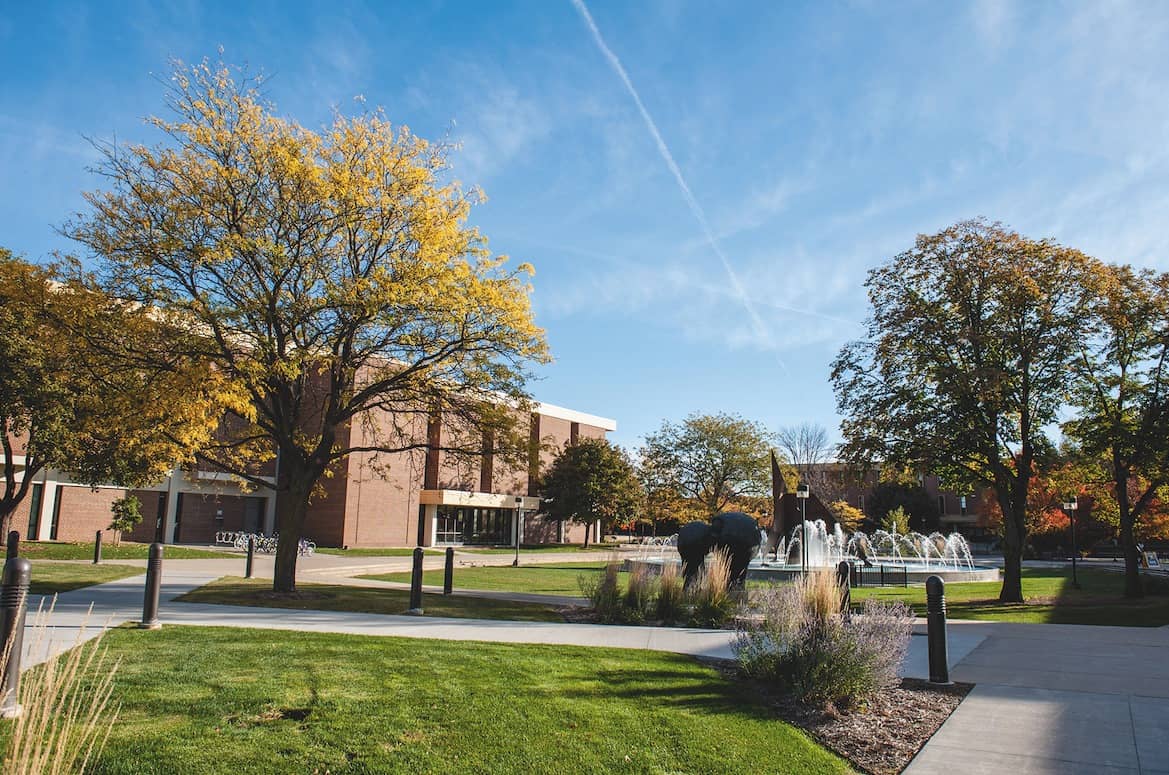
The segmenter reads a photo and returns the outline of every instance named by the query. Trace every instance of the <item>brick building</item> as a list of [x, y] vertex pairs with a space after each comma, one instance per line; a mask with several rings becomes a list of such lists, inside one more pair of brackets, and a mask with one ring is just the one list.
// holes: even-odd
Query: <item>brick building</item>
[[[554, 523], [541, 515], [535, 484], [542, 470], [566, 444], [578, 438], [602, 438], [617, 427], [613, 420], [546, 404], [537, 404], [527, 423], [535, 452], [527, 468], [520, 470], [484, 455], [475, 473], [447, 458], [439, 448], [444, 430], [440, 421], [432, 420], [427, 430], [430, 450], [375, 457], [372, 453], [356, 453], [341, 461], [333, 475], [322, 480], [324, 495], [309, 504], [304, 536], [322, 546], [365, 547], [468, 544], [542, 543], [583, 541], [584, 525]], [[262, 487], [245, 493], [228, 474], [198, 469], [177, 469], [156, 486], [132, 491], [142, 504], [143, 521], [126, 539], [172, 543], [211, 543], [219, 531], [277, 532], [274, 491]], [[29, 493], [14, 512], [12, 526], [30, 540], [88, 540], [111, 522], [110, 503], [129, 491], [112, 487], [90, 488], [53, 469], [37, 474]], [[350, 433], [362, 433], [359, 423]]]

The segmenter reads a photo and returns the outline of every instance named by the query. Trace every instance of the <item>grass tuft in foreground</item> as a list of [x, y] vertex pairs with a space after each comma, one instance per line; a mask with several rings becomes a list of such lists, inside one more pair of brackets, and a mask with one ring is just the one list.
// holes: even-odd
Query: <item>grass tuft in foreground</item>
[[801, 732], [775, 718], [768, 706], [748, 690], [689, 658], [660, 652], [404, 639], [220, 628], [171, 627], [158, 631], [117, 630], [106, 636], [112, 655], [121, 659], [115, 698], [122, 704], [119, 720], [94, 771], [102, 775], [329, 773], [336, 775], [375, 773], [738, 773], [742, 772], [847, 773], [850, 768]]
[[[103, 642], [104, 635], [85, 642], [86, 623], [82, 623], [74, 647], [59, 657], [25, 671], [20, 682], [18, 695], [21, 712], [14, 720], [0, 723], [0, 737], [3, 741], [2, 768], [9, 775], [60, 775], [89, 771], [88, 764], [99, 756], [117, 717], [117, 706], [111, 700], [118, 665], [116, 659], [111, 659]], [[37, 612], [32, 625], [25, 633], [25, 645], [31, 654], [44, 654], [52, 638], [49, 624], [54, 609], [51, 605]], [[13, 642], [9, 639], [0, 662], [6, 664]]]

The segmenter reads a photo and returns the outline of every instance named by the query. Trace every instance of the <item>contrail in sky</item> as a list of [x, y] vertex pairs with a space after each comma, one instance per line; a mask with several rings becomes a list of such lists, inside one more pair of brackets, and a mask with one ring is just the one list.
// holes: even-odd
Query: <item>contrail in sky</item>
[[[703, 209], [694, 196], [673, 156], [625, 69], [616, 55], [607, 45], [583, 0], [572, 0], [573, 4], [587, 25], [598, 47], [622, 82], [635, 103], [647, 128], [655, 142], [659, 152], [673, 176], [689, 208], [696, 219], [711, 249], [720, 260], [729, 278], [732, 288], [750, 317], [756, 335], [760, 340], [773, 345], [770, 333], [717, 240]], [[780, 359], [781, 368], [787, 369]]]

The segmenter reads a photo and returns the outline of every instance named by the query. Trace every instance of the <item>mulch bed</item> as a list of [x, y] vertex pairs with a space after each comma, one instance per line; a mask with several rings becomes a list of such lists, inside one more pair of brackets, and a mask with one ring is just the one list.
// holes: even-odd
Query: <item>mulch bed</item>
[[957, 683], [948, 687], [939, 687], [919, 679], [903, 679], [900, 686], [881, 692], [862, 707], [847, 710], [810, 706], [787, 695], [782, 695], [743, 676], [735, 663], [722, 660], [702, 660], [714, 666], [728, 678], [748, 684], [764, 698], [780, 718], [804, 730], [824, 746], [846, 759], [860, 771], [872, 775], [895, 775], [903, 771], [917, 753], [957, 707], [974, 685]]
[[[804, 730], [824, 746], [850, 762], [859, 771], [873, 775], [895, 775], [903, 771], [918, 752], [957, 707], [974, 685], [957, 683], [950, 686], [936, 686], [920, 679], [903, 679], [898, 687], [882, 691], [862, 706], [845, 710], [809, 705], [746, 677], [734, 661], [700, 658], [731, 680], [738, 682], [763, 698], [779, 718]], [[599, 621], [592, 609], [578, 606], [566, 606], [558, 609], [567, 621], [577, 623], [595, 623]], [[735, 624], [729, 621], [726, 628], [733, 629]], [[657, 625], [661, 622], [645, 622]]]
[[842, 712], [812, 708], [790, 698], [778, 699], [773, 703], [779, 715], [787, 721], [804, 729], [822, 744], [848, 760], [859, 769], [873, 775], [893, 775], [901, 772], [955, 709], [972, 687], [969, 683], [946, 687], [935, 687], [920, 679], [903, 679], [901, 686], [879, 694], [862, 709]]

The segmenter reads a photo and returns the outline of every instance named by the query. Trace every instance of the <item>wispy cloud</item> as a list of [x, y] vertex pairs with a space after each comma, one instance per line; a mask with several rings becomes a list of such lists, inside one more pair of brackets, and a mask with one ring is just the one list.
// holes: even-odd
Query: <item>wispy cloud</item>
[[469, 184], [481, 184], [519, 157], [532, 150], [532, 145], [550, 131], [552, 122], [542, 105], [535, 99], [523, 94], [519, 88], [501, 75], [494, 75], [478, 70], [468, 69], [468, 83], [474, 86], [474, 96], [468, 99], [467, 107], [454, 118], [453, 137], [462, 146], [452, 160], [455, 172]]
[[663, 159], [674, 178], [691, 212], [698, 223], [711, 250], [719, 259], [731, 284], [733, 292], [749, 316], [756, 339], [767, 344], [769, 349], [776, 349], [770, 332], [743, 286], [738, 276], [718, 241], [703, 209], [692, 192], [662, 135], [617, 55], [609, 48], [583, 0], [571, 0], [588, 27], [599, 49], [622, 82], [637, 108]]
[[971, 14], [975, 29], [983, 42], [992, 50], [996, 50], [1009, 43], [1013, 36], [1014, 26], [1015, 7], [1011, 0], [978, 0], [971, 8]]

